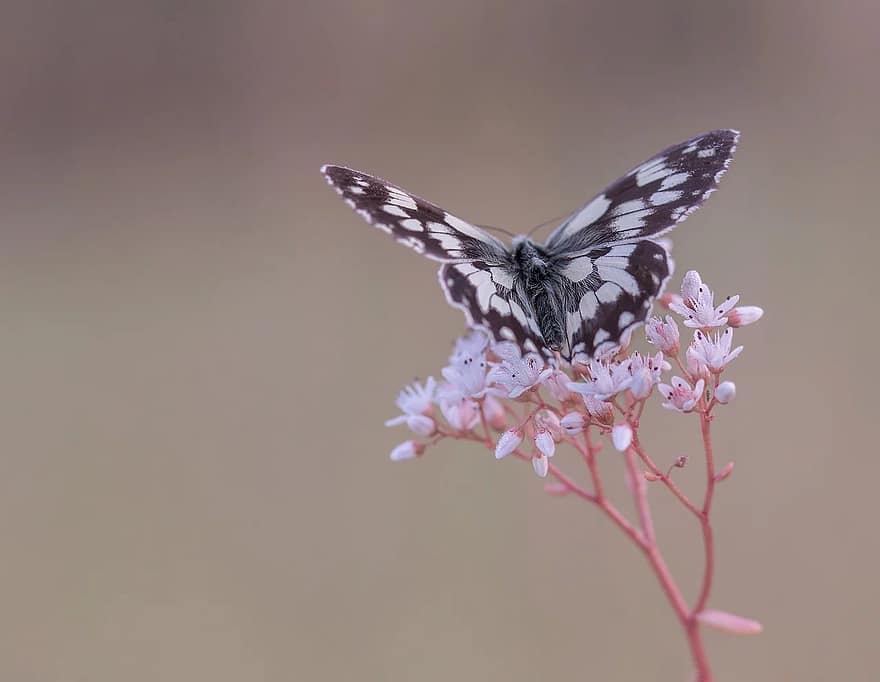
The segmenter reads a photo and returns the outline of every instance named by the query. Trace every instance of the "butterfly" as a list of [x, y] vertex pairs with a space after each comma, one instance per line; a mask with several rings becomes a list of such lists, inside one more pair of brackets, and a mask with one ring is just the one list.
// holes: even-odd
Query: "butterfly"
[[658, 238], [688, 217], [714, 190], [729, 165], [740, 134], [736, 130], [722, 129], [699, 135], [660, 152], [621, 177], [556, 227], [542, 244], [522, 235], [514, 237], [510, 246], [484, 230], [384, 180], [350, 168], [328, 164], [320, 169], [331, 186], [369, 223], [428, 258], [442, 262], [438, 279], [449, 303], [464, 311], [468, 324], [484, 330], [497, 341], [512, 341], [525, 352], [541, 352], [550, 359], [557, 354], [568, 361], [593, 357], [618, 344], [646, 319], [654, 299], [660, 294], [672, 270], [671, 256]]

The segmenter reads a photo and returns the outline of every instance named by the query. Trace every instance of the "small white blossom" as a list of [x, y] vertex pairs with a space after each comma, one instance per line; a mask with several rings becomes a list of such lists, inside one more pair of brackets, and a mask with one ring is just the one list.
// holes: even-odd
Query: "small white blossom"
[[514, 452], [519, 446], [523, 439], [523, 433], [518, 429], [511, 429], [503, 433], [499, 439], [495, 449], [495, 455], [496, 459], [500, 459]]
[[665, 322], [658, 317], [653, 316], [649, 318], [646, 324], [646, 337], [648, 342], [657, 347], [660, 351], [669, 355], [676, 355], [680, 349], [680, 336], [678, 327], [674, 319], [670, 316], [666, 314]]
[[665, 408], [683, 412], [691, 412], [701, 398], [705, 383], [702, 378], [698, 380], [696, 385], [692, 388], [688, 382], [677, 376], [673, 376], [671, 380], [671, 385], [664, 384], [660, 384], [658, 388], [667, 401], [661, 405]]
[[631, 445], [633, 438], [633, 432], [629, 423], [623, 422], [624, 423], [615, 424], [612, 430], [612, 444], [619, 452], [625, 452]]
[[577, 412], [570, 412], [563, 417], [560, 423], [566, 434], [570, 436], [574, 436], [580, 434], [583, 430], [586, 424], [585, 416]]
[[441, 369], [441, 373], [448, 383], [448, 387], [443, 387], [442, 392], [449, 393], [449, 386], [457, 392], [459, 396], [473, 398], [483, 397], [486, 390], [487, 366], [485, 355], [460, 364], [451, 364]]
[[449, 365], [466, 365], [478, 362], [481, 358], [485, 358], [489, 343], [489, 339], [485, 332], [479, 329], [472, 329], [468, 334], [457, 339], [452, 353], [449, 359]]
[[710, 288], [702, 281], [699, 274], [695, 271], [689, 271], [684, 277], [681, 290], [682, 301], [672, 300], [668, 306], [675, 312], [683, 316], [685, 326], [693, 328], [705, 328], [726, 325], [728, 312], [735, 306], [739, 299], [739, 295], [729, 297], [717, 307], [714, 306], [714, 295]]
[[689, 372], [697, 376], [707, 377], [710, 373], [715, 374], [719, 373], [734, 359], [741, 353], [743, 345], [731, 350], [734, 329], [728, 328], [721, 334], [714, 333], [711, 337], [700, 330], [695, 330], [693, 342], [686, 351], [686, 359]]
[[532, 457], [532, 462], [535, 473], [540, 477], [544, 478], [548, 475], [549, 467], [549, 458], [544, 455]]
[[646, 399], [650, 394], [654, 386], [660, 381], [663, 370], [671, 369], [671, 365], [664, 360], [663, 352], [659, 351], [654, 357], [644, 356], [635, 351], [630, 358], [629, 365], [632, 381], [630, 387], [630, 391], [635, 399], [639, 400]]
[[733, 381], [724, 381], [719, 384], [715, 391], [715, 397], [718, 402], [722, 404], [728, 404], [735, 398], [736, 392], [736, 387]]
[[468, 398], [460, 397], [458, 398], [441, 399], [439, 404], [441, 412], [448, 423], [455, 431], [462, 432], [466, 432], [472, 430], [480, 421], [480, 409], [478, 403]]
[[423, 452], [425, 448], [425, 445], [416, 441], [408, 440], [396, 446], [390, 453], [390, 459], [393, 461], [402, 461], [415, 458]]
[[757, 306], [738, 306], [729, 312], [727, 322], [730, 327], [742, 327], [753, 323], [759, 320], [763, 316], [764, 310]]
[[628, 361], [608, 363], [592, 359], [589, 366], [590, 379], [583, 382], [574, 382], [569, 384], [569, 389], [587, 396], [591, 396], [602, 401], [607, 400], [618, 393], [627, 389], [632, 381]]
[[548, 457], [552, 457], [555, 453], [555, 449], [556, 445], [553, 437], [548, 430], [540, 430], [535, 436], [534, 441], [537, 448], [542, 454]]
[[393, 426], [405, 423], [411, 431], [419, 435], [426, 436], [433, 434], [436, 429], [432, 416], [434, 411], [433, 403], [436, 386], [436, 381], [430, 376], [423, 386], [417, 381], [406, 387], [399, 393], [395, 402], [404, 414], [385, 421], [385, 426]]
[[489, 380], [498, 386], [502, 386], [508, 398], [516, 398], [531, 388], [540, 384], [550, 376], [554, 370], [550, 367], [546, 367], [545, 363], [536, 353], [531, 353], [521, 356], [519, 348], [513, 343], [504, 342], [495, 345], [492, 350], [501, 360], [489, 373]]
[[420, 382], [416, 381], [401, 390], [395, 402], [399, 409], [406, 415], [423, 415], [430, 416], [433, 412], [433, 404], [436, 387], [436, 382], [433, 377], [429, 377], [423, 386]]
[[613, 421], [613, 407], [610, 403], [598, 399], [591, 395], [584, 395], [584, 402], [589, 415], [599, 422], [606, 425], [611, 425]]

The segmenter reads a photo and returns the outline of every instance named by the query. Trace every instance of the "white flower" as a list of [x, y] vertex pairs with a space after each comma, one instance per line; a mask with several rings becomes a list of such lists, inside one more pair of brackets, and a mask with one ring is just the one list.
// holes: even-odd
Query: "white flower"
[[722, 404], [728, 404], [735, 398], [736, 392], [736, 387], [733, 381], [724, 381], [719, 384], [715, 391], [715, 397], [718, 402]]
[[404, 414], [409, 415], [423, 415], [430, 416], [433, 412], [433, 403], [436, 386], [436, 382], [433, 377], [429, 377], [423, 387], [418, 380], [407, 386], [399, 393], [395, 403]]
[[589, 415], [599, 422], [606, 425], [611, 425], [613, 421], [613, 407], [611, 403], [600, 400], [591, 395], [584, 395], [584, 402]]
[[523, 436], [522, 432], [518, 429], [511, 429], [503, 433], [499, 439], [495, 449], [495, 455], [496, 459], [500, 459], [510, 454], [516, 450], [522, 442]]
[[580, 434], [583, 430], [586, 424], [585, 416], [577, 412], [570, 412], [563, 417], [560, 423], [565, 432], [570, 436], [574, 436]]
[[583, 383], [575, 382], [569, 384], [569, 389], [587, 396], [591, 396], [599, 400], [605, 401], [620, 392], [627, 389], [633, 380], [629, 370], [629, 361], [610, 363], [602, 362], [594, 358], [590, 362], [589, 366], [590, 378]]
[[478, 403], [468, 398], [459, 397], [453, 398], [441, 399], [439, 404], [442, 413], [447, 422], [455, 431], [462, 432], [466, 432], [472, 430], [480, 421], [480, 409]]
[[623, 423], [615, 424], [612, 430], [612, 444], [619, 452], [625, 452], [631, 445], [633, 438], [633, 432], [630, 424], [625, 422]]
[[416, 441], [408, 440], [396, 446], [390, 453], [390, 459], [393, 461], [402, 461], [415, 458], [424, 452], [425, 445]]
[[540, 477], [544, 478], [548, 475], [549, 467], [549, 461], [548, 457], [544, 455], [532, 457], [532, 462], [535, 473]]
[[665, 322], [658, 317], [653, 316], [649, 318], [646, 324], [646, 337], [648, 342], [655, 346], [662, 352], [671, 355], [675, 355], [679, 352], [680, 346], [680, 336], [678, 327], [672, 316], [666, 315]]
[[555, 442], [550, 432], [542, 429], [535, 436], [534, 441], [537, 448], [545, 457], [552, 457], [555, 453]]
[[452, 353], [449, 359], [449, 365], [463, 365], [472, 364], [479, 361], [480, 358], [484, 358], [489, 344], [488, 336], [481, 329], [472, 329], [468, 334], [457, 339]]
[[406, 423], [409, 429], [418, 435], [427, 436], [433, 434], [435, 430], [435, 423], [431, 417], [434, 411], [433, 403], [436, 386], [436, 382], [433, 377], [429, 377], [423, 386], [417, 381], [403, 389], [399, 394], [395, 402], [404, 414], [385, 421], [385, 426], [393, 426]]
[[531, 353], [521, 356], [519, 348], [513, 343], [504, 342], [495, 345], [492, 350], [502, 361], [493, 367], [489, 374], [489, 381], [501, 386], [506, 393], [508, 398], [517, 398], [527, 390], [545, 381], [553, 372], [552, 367], [546, 367], [544, 362], [536, 353]]
[[479, 398], [485, 394], [486, 388], [487, 367], [485, 357], [466, 364], [451, 364], [441, 369], [441, 373], [449, 384], [441, 389], [441, 393], [450, 394], [450, 388], [461, 397]]
[[702, 282], [699, 273], [690, 270], [684, 277], [681, 289], [682, 301], [672, 300], [668, 306], [675, 312], [683, 316], [685, 326], [693, 328], [704, 328], [721, 326], [727, 323], [727, 314], [739, 300], [739, 295], [729, 297], [716, 308], [714, 304], [714, 295], [710, 288]]
[[634, 398], [638, 400], [646, 399], [650, 394], [655, 384], [659, 383], [663, 370], [671, 369], [671, 365], [665, 361], [661, 350], [654, 357], [644, 356], [637, 352], [633, 353], [629, 361], [629, 367], [632, 378], [630, 390]]
[[671, 385], [664, 384], [660, 384], [658, 388], [663, 396], [668, 400], [661, 405], [665, 408], [683, 412], [691, 412], [701, 398], [705, 383], [703, 379], [698, 380], [696, 386], [692, 388], [688, 382], [677, 376], [673, 376], [671, 380]]
[[763, 315], [763, 309], [757, 306], [739, 306], [730, 311], [727, 322], [731, 327], [741, 327], [758, 321]]
[[719, 373], [734, 359], [741, 353], [743, 345], [731, 350], [734, 329], [728, 328], [721, 334], [714, 333], [711, 337], [700, 330], [696, 330], [694, 334], [694, 340], [687, 350], [686, 355], [688, 369], [693, 375], [707, 377], [710, 373], [715, 374]]

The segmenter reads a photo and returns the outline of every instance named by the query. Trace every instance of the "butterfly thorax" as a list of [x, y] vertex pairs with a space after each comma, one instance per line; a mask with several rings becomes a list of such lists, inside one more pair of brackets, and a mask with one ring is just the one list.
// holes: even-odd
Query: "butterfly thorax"
[[541, 246], [524, 237], [516, 237], [513, 242], [513, 250], [512, 254], [516, 273], [516, 284], [521, 297], [527, 301], [544, 342], [552, 350], [558, 350], [563, 346], [565, 337], [564, 320], [558, 294], [560, 290], [559, 271], [552, 256]]

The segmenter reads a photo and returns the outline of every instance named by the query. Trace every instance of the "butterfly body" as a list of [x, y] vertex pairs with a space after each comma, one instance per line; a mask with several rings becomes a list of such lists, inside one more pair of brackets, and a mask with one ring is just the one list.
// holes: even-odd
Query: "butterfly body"
[[657, 238], [693, 212], [716, 187], [732, 156], [739, 135], [735, 130], [714, 130], [666, 149], [624, 175], [558, 226], [542, 244], [522, 235], [514, 238], [510, 247], [483, 230], [379, 178], [342, 166], [326, 166], [322, 169], [328, 181], [346, 201], [371, 224], [427, 257], [442, 262], [438, 278], [450, 304], [463, 310], [470, 324], [485, 330], [497, 341], [514, 341], [526, 352], [541, 352], [550, 357], [557, 353], [567, 360], [591, 356], [617, 343], [637, 325], [643, 322], [672, 271], [671, 257]]

